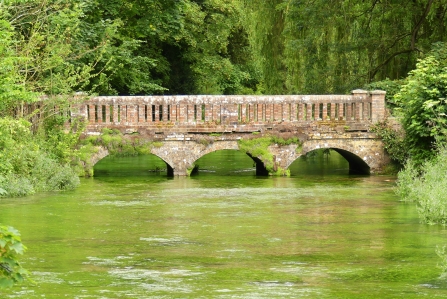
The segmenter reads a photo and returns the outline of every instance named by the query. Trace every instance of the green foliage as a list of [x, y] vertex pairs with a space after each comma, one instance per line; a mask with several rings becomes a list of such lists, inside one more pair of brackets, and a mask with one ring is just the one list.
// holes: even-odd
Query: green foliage
[[[10, 23], [3, 19], [0, 19], [0, 96], [0, 116], [3, 116], [12, 111], [15, 106], [23, 100], [30, 102], [35, 101], [33, 93], [27, 91], [23, 83], [23, 77], [19, 71], [18, 66], [23, 60], [23, 58], [17, 56], [14, 50], [14, 33], [13, 28]], [[0, 8], [0, 16], [5, 15], [0, 6]]]
[[405, 142], [405, 136], [403, 131], [398, 131], [392, 128], [387, 120], [374, 124], [371, 128], [371, 131], [377, 134], [381, 138], [384, 143], [384, 146], [390, 157], [393, 161], [403, 165], [406, 161], [408, 157], [408, 148]]
[[[213, 94], [232, 93], [253, 93], [253, 88], [256, 84], [256, 73], [249, 61], [250, 53], [247, 36], [241, 22], [242, 15], [239, 1], [217, 0], [193, 1], [189, 0], [179, 1], [146, 0], [115, 2], [100, 0], [83, 3], [82, 10], [84, 16], [76, 31], [77, 35], [73, 45], [75, 50], [82, 53], [82, 49], [93, 49], [102, 42], [101, 58], [94, 66], [95, 72], [103, 75], [91, 78], [89, 88], [97, 86], [96, 90], [103, 94], [160, 94], [167, 91], [171, 94], [186, 94], [209, 93]], [[80, 66], [96, 60], [87, 53], [73, 63]]]
[[16, 120], [9, 118], [0, 118], [0, 189], [2, 189], [0, 196], [22, 196], [39, 191], [62, 190], [71, 189], [77, 187], [79, 183], [79, 179], [67, 164], [62, 164], [50, 154], [42, 149], [42, 141], [32, 135], [29, 129], [31, 124], [22, 119]]
[[[85, 90], [91, 79], [97, 77], [101, 71], [96, 72], [95, 67], [103, 58], [101, 52], [107, 45], [106, 38], [97, 39], [94, 48], [78, 47], [81, 45], [80, 40], [84, 37], [80, 29], [84, 15], [84, 4], [65, 0], [31, 0], [22, 2], [16, 1], [9, 5], [1, 6], [0, 11], [6, 23], [12, 28], [11, 37], [15, 43], [6, 44], [7, 54], [7, 59], [14, 59], [14, 75], [19, 78], [20, 86], [25, 93], [44, 94], [48, 96], [67, 95], [77, 90]], [[28, 97], [19, 97], [18, 104], [30, 103], [30, 100], [37, 101], [36, 96], [32, 99]], [[81, 64], [76, 62], [87, 55], [91, 58]]]
[[286, 139], [281, 137], [273, 136], [265, 136], [267, 137], [262, 137], [247, 139], [240, 139], [238, 143], [240, 151], [247, 153], [254, 158], [260, 159], [263, 163], [269, 174], [274, 175], [290, 175], [290, 171], [282, 169], [276, 165], [273, 159], [273, 155], [268, 148], [269, 146], [277, 144], [277, 145], [282, 146], [293, 144], [301, 145], [302, 143], [298, 138], [294, 137]]
[[397, 187], [396, 192], [402, 200], [407, 201], [416, 201], [418, 197], [413, 194], [414, 190], [413, 185], [414, 181], [419, 180], [420, 172], [412, 160], [408, 160], [405, 164], [404, 168], [398, 174]]
[[35, 193], [35, 189], [30, 180], [26, 177], [18, 174], [12, 173], [7, 173], [9, 174], [0, 175], [0, 185], [4, 191], [0, 196], [19, 197], [29, 195]]
[[78, 152], [76, 148], [79, 142], [81, 134], [82, 134], [86, 126], [86, 122], [82, 119], [73, 118], [69, 124], [66, 116], [57, 113], [53, 113], [43, 119], [42, 124], [39, 128], [36, 135], [41, 141], [40, 145], [42, 149], [54, 159], [58, 161], [62, 164], [69, 164], [78, 158]]
[[245, 139], [241, 139], [238, 141], [239, 149], [245, 153], [249, 153], [252, 157], [259, 158], [264, 163], [266, 168], [269, 172], [273, 172], [273, 154], [267, 149], [272, 143], [270, 137], [259, 137], [261, 138]]
[[239, 1], [217, 0], [205, 0], [199, 4], [194, 1], [183, 1], [182, 11], [184, 15], [184, 30], [182, 30], [180, 43], [186, 44], [184, 57], [190, 65], [191, 74], [194, 79], [192, 92], [203, 94], [246, 94], [255, 92], [258, 76], [251, 58], [248, 37], [242, 24], [243, 16]]
[[400, 91], [395, 97], [396, 101], [401, 108], [403, 126], [405, 130], [411, 158], [417, 163], [421, 162], [434, 156], [435, 142], [442, 143], [447, 142], [447, 104], [446, 100], [447, 94], [447, 45], [440, 43], [435, 45], [433, 49], [426, 58], [419, 61], [415, 70], [411, 71]]
[[447, 5], [445, 1], [372, 1], [353, 1], [339, 0], [331, 1], [329, 5], [327, 0], [305, 1], [283, 1], [243, 0], [246, 18], [246, 25], [254, 57], [262, 73], [262, 79], [266, 94], [274, 94], [345, 93], [364, 85], [375, 81], [400, 79], [413, 69], [421, 53], [427, 52], [433, 42], [445, 40], [446, 18], [438, 11], [444, 11]]
[[42, 157], [37, 158], [30, 172], [31, 183], [35, 186], [36, 191], [68, 190], [74, 189], [80, 184], [79, 179], [68, 165], [61, 165], [55, 160], [45, 156], [40, 156]]
[[293, 144], [297, 144], [299, 145], [303, 143], [296, 137], [293, 137], [286, 139], [276, 136], [272, 136], [270, 137], [272, 145], [273, 144], [276, 144], [280, 146], [283, 146]]
[[27, 270], [23, 268], [19, 262], [19, 256], [25, 252], [27, 248], [22, 244], [20, 234], [17, 230], [12, 227], [0, 225], [0, 289], [13, 286], [14, 284], [22, 281], [28, 278], [29, 274]]
[[444, 193], [447, 187], [447, 147], [442, 147], [437, 156], [433, 159], [425, 162], [420, 168], [411, 161], [406, 164], [404, 169], [398, 174], [398, 186], [397, 193], [405, 200], [417, 202], [419, 214], [422, 220], [427, 223], [438, 223], [447, 224], [447, 198]]
[[286, 47], [287, 41], [284, 32], [287, 25], [286, 20], [286, 15], [282, 6], [285, 1], [277, 0], [270, 1], [254, 0], [244, 0], [244, 25], [247, 30], [253, 57], [255, 70], [260, 73], [258, 81], [258, 89], [267, 94], [286, 94], [291, 92], [286, 83], [290, 75], [288, 73]]
[[0, 64], [4, 66], [0, 71], [0, 96], [8, 100], [0, 102], [0, 111], [35, 101], [36, 93], [54, 96], [81, 90], [90, 93], [113, 94], [196, 94], [299, 93], [331, 93], [346, 92], [375, 81], [391, 82], [404, 76], [415, 64], [421, 53], [429, 49], [432, 42], [445, 39], [445, 21], [440, 11], [444, 11], [446, 4], [442, 1], [385, 2], [381, 1], [333, 1], [329, 9], [325, 0], [312, 1], [210, 0], [195, 1], [191, 0], [140, 0], [112, 1], [27, 0], [2, 2], [0, 32], [1, 49]]

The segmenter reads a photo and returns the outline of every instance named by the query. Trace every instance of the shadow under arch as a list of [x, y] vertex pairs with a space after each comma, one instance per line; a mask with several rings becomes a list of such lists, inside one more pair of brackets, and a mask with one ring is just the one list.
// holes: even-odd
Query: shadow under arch
[[349, 174], [362, 174], [369, 175], [370, 173], [370, 166], [361, 158], [355, 154], [349, 151], [343, 149], [337, 148], [330, 148], [338, 153], [349, 162]]
[[[102, 161], [107, 158], [121, 158], [114, 156], [110, 155], [109, 151], [104, 147], [100, 146], [95, 154], [91, 157], [90, 161], [91, 165], [91, 169], [95, 171], [92, 172], [93, 176], [95, 176], [96, 170], [94, 170], [96, 165], [101, 161]], [[163, 169], [163, 164], [164, 164], [167, 172], [167, 176], [173, 176], [174, 174], [173, 168], [169, 163], [169, 161], [166, 161], [161, 157], [155, 154], [149, 153], [151, 154], [144, 155], [142, 156], [146, 156], [153, 157], [149, 160], [160, 162], [154, 164], [155, 169], [148, 171], [158, 172], [157, 168], [158, 169]], [[124, 156], [124, 157], [120, 157], [122, 158], [129, 158], [129, 156]], [[139, 155], [137, 156], [132, 156], [135, 157], [142, 157]]]
[[303, 149], [302, 154], [306, 154], [314, 150], [323, 149], [330, 149], [336, 152], [348, 162], [349, 166], [349, 174], [364, 174], [369, 175], [374, 167], [377, 167], [377, 160], [376, 156], [381, 153], [373, 148], [377, 145], [374, 140], [354, 139], [326, 139], [318, 140], [308, 140], [303, 143]]
[[[258, 158], [252, 156], [248, 153], [243, 152], [237, 149], [231, 148], [226, 148], [222, 149], [215, 149], [211, 151], [206, 152], [206, 154], [200, 156], [195, 162], [198, 166], [197, 170], [194, 174], [203, 170], [210, 170], [211, 165], [215, 165], [218, 172], [233, 171], [252, 171], [253, 166], [256, 166], [256, 175], [268, 175], [268, 172], [265, 167], [263, 162]], [[227, 159], [230, 157], [235, 161], [219, 161], [219, 159]], [[217, 157], [215, 156], [220, 154], [221, 152], [221, 156]], [[201, 164], [205, 162], [205, 165]], [[222, 164], [219, 166], [216, 164]], [[231, 167], [224, 170], [227, 167]]]

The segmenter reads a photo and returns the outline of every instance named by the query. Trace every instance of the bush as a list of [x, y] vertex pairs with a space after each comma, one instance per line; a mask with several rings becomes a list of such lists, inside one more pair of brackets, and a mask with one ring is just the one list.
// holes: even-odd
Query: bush
[[[447, 224], [447, 198], [444, 191], [447, 190], [447, 148], [443, 146], [435, 158], [426, 162], [419, 168], [409, 160], [404, 170], [399, 173], [398, 180], [398, 194], [405, 200], [416, 201], [418, 205], [418, 211], [421, 218], [424, 222], [432, 224], [435, 223]], [[421, 171], [418, 169], [424, 169]]]
[[45, 156], [40, 156], [36, 161], [32, 170], [30, 174], [34, 184], [36, 191], [47, 191], [70, 190], [75, 188], [80, 184], [79, 178], [76, 174], [71, 168], [67, 166], [61, 165], [56, 161]]
[[385, 90], [386, 92], [385, 99], [387, 108], [392, 112], [390, 113], [394, 115], [394, 110], [399, 107], [398, 106], [395, 100], [394, 95], [398, 93], [399, 92], [404, 81], [400, 80], [395, 80], [385, 79], [385, 80], [373, 82], [365, 86], [364, 89], [369, 90]]
[[447, 65], [447, 44], [439, 43], [434, 46], [432, 51], [423, 59], [419, 61], [415, 70], [411, 71], [400, 91], [395, 97], [396, 102], [400, 107], [402, 114], [402, 124], [406, 134], [406, 140], [410, 156], [416, 164], [420, 164], [424, 161], [433, 157], [435, 153], [436, 141], [447, 142], [447, 121], [446, 117], [447, 111], [447, 75], [446, 71]]
[[30, 124], [23, 120], [15, 120], [11, 118], [0, 118], [0, 196], [8, 196], [12, 197], [23, 196], [40, 191], [48, 191], [73, 189], [79, 185], [79, 178], [73, 170], [68, 166], [61, 164], [60, 158], [52, 152], [43, 150], [42, 147], [47, 149], [58, 145], [51, 145], [51, 140], [44, 145], [45, 141], [32, 135], [29, 129]]
[[35, 189], [34, 189], [33, 185], [28, 178], [14, 174], [8, 174], [0, 177], [0, 189], [5, 190], [0, 196], [18, 197], [24, 196], [35, 193]]
[[387, 120], [374, 124], [371, 128], [371, 131], [377, 134], [382, 140], [385, 148], [391, 159], [401, 165], [403, 165], [408, 158], [408, 150], [406, 144], [404, 131], [397, 131], [393, 129]]

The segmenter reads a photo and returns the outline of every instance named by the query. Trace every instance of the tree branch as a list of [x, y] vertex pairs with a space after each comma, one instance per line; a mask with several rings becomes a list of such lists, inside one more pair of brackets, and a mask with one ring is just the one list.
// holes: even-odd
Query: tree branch
[[375, 77], [376, 74], [379, 70], [381, 68], [385, 65], [389, 63], [393, 58], [399, 55], [407, 53], [410, 53], [418, 49], [407, 49], [397, 52], [393, 53], [393, 54], [380, 64], [374, 68], [375, 69], [371, 71], [371, 74], [369, 80], [370, 80]]
[[415, 26], [412, 32], [411, 47], [412, 50], [416, 49], [415, 48], [416, 41], [418, 32], [423, 22], [427, 16], [429, 12], [434, 1], [435, 0], [429, 0], [425, 8], [425, 10], [423, 14]]

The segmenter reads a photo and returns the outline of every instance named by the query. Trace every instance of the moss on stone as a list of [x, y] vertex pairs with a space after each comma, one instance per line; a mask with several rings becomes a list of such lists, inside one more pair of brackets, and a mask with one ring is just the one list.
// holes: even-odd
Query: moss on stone
[[302, 149], [302, 143], [297, 137], [293, 137], [285, 139], [281, 137], [273, 136], [265, 136], [263, 137], [247, 139], [240, 139], [238, 143], [240, 151], [241, 151], [259, 159], [263, 162], [265, 167], [270, 175], [277, 176], [290, 176], [290, 171], [287, 169], [283, 169], [274, 161], [274, 157], [273, 153], [269, 150], [269, 146], [273, 145], [284, 146], [293, 144], [297, 144], [301, 151]]

